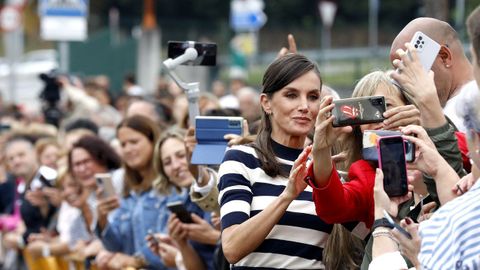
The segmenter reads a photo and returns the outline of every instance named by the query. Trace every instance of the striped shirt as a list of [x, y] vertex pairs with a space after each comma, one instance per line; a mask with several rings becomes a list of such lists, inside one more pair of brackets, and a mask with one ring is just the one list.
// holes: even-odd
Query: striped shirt
[[443, 206], [428, 220], [420, 224], [420, 235], [422, 239], [421, 248], [419, 256], [419, 260], [423, 269], [466, 269], [471, 270], [476, 269], [480, 269], [480, 181], [477, 181], [475, 185], [465, 194], [449, 202]]
[[[322, 258], [323, 249], [333, 225], [327, 224], [317, 217], [312, 199], [312, 188], [308, 186], [290, 205], [286, 212], [274, 227], [263, 242], [258, 248], [231, 267], [231, 269], [324, 269]], [[288, 181], [285, 177], [278, 176], [274, 178], [269, 177], [262, 169], [254, 149], [248, 146], [235, 146], [226, 152], [224, 160], [219, 170], [219, 201], [221, 208], [221, 217], [222, 229], [241, 223], [261, 212], [265, 208], [282, 193]], [[288, 148], [272, 141], [275, 154], [283, 169], [290, 171], [294, 161], [302, 150]]]

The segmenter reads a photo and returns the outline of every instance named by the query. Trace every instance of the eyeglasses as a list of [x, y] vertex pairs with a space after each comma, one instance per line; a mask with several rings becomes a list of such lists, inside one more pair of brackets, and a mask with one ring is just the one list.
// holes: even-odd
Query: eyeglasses
[[86, 166], [90, 165], [93, 160], [92, 158], [88, 158], [83, 160], [82, 160], [72, 163], [72, 166], [75, 168], [77, 168], [81, 166]]

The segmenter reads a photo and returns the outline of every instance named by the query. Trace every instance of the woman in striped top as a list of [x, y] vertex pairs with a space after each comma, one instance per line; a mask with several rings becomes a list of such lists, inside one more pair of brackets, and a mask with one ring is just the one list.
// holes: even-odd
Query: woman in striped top
[[275, 60], [267, 69], [263, 79], [263, 91], [261, 95], [261, 103], [263, 112], [260, 131], [255, 142], [251, 145], [237, 146], [228, 150], [219, 171], [219, 202], [221, 206], [222, 239], [223, 251], [232, 269], [324, 269], [322, 258], [322, 251], [332, 227], [317, 217], [312, 200], [312, 190], [303, 180], [306, 174], [306, 162], [312, 147], [304, 147], [305, 139], [313, 127], [318, 113], [320, 101], [320, 91], [322, 83], [318, 69], [312, 62], [305, 57], [297, 54], [289, 54]]

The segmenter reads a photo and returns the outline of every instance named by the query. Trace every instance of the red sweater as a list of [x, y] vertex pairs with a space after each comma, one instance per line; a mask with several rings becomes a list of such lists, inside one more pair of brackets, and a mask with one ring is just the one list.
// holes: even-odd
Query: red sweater
[[457, 139], [458, 145], [460, 151], [462, 156], [463, 166], [464, 168], [467, 172], [471, 172], [471, 167], [470, 160], [468, 156], [468, 147], [466, 138], [465, 133], [457, 131], [455, 133]]
[[314, 182], [313, 163], [309, 169], [310, 185], [313, 189], [313, 200], [315, 204], [317, 215], [323, 220], [328, 223], [342, 223], [356, 221], [366, 222], [365, 223], [369, 229], [372, 225], [374, 220], [374, 201], [373, 190], [375, 178], [375, 170], [366, 160], [360, 160], [353, 163], [350, 168], [348, 174], [350, 181], [343, 184], [342, 183], [334, 165], [327, 186], [320, 188], [316, 188]]

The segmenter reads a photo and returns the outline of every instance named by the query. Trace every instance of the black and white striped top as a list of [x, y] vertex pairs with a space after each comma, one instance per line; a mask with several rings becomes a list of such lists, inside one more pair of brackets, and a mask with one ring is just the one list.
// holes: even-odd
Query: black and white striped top
[[[262, 244], [258, 248], [230, 268], [235, 269], [325, 269], [322, 260], [322, 253], [328, 237], [332, 229], [332, 225], [326, 224], [316, 215], [315, 206], [312, 200], [312, 188], [308, 186], [289, 206], [285, 214], [273, 228]], [[282, 177], [270, 178], [260, 167], [260, 163], [254, 149], [249, 146], [235, 146], [227, 151], [223, 162], [219, 170], [219, 201], [221, 208], [221, 216], [222, 230], [236, 224], [240, 224], [264, 209], [278, 196], [282, 193], [289, 179]], [[301, 150], [289, 148], [272, 141], [275, 154], [283, 169], [289, 171]]]

